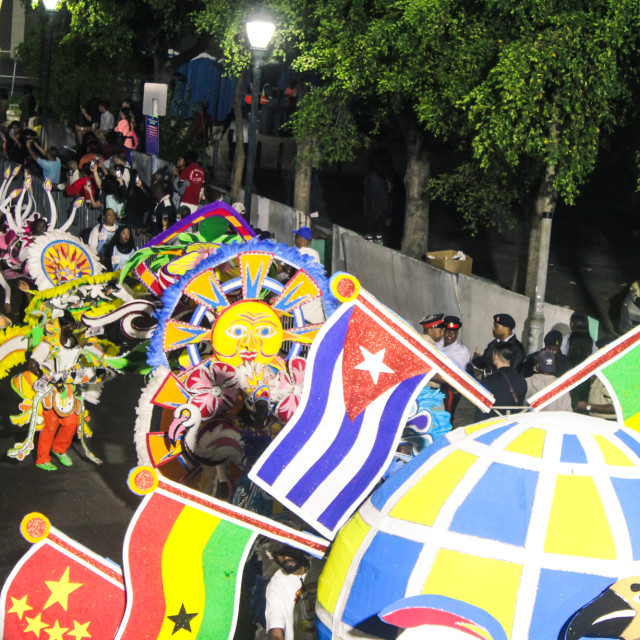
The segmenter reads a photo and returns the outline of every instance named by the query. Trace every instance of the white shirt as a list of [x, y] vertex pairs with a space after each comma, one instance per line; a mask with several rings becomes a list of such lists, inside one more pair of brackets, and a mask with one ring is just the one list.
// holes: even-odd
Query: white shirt
[[101, 253], [103, 249], [115, 234], [118, 226], [116, 222], [116, 224], [109, 226], [103, 224], [99, 224], [94, 227], [91, 232], [88, 241], [88, 245], [93, 249], [99, 253]]
[[106, 110], [101, 114], [100, 119], [100, 129], [104, 131], [114, 129], [115, 120], [113, 115], [110, 111]]
[[[267, 633], [270, 629], [281, 628], [284, 632], [285, 640], [301, 640], [315, 638], [315, 633], [304, 631], [302, 623], [309, 615], [313, 621], [313, 613], [315, 606], [315, 598], [311, 600], [302, 594], [303, 590], [303, 583], [307, 575], [286, 574], [279, 568], [269, 582], [266, 592], [266, 607], [265, 612]], [[303, 612], [304, 604], [309, 604], [309, 613]]]
[[307, 246], [307, 247], [298, 248], [298, 251], [303, 254], [311, 256], [314, 261], [320, 264], [321, 263], [320, 258], [318, 251], [312, 248]]
[[469, 349], [456, 340], [455, 342], [442, 348], [443, 352], [463, 370], [466, 370], [467, 366], [470, 362], [471, 358]]

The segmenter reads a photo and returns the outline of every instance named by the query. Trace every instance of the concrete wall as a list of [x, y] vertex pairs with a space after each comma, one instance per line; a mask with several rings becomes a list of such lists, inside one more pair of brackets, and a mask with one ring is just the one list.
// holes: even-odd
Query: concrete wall
[[[492, 316], [497, 313], [509, 313], [516, 321], [516, 335], [526, 345], [523, 335], [529, 313], [529, 298], [507, 290], [494, 283], [478, 277], [453, 274], [408, 257], [398, 252], [367, 241], [356, 233], [334, 225], [332, 271], [345, 271], [357, 276], [363, 286], [385, 304], [405, 319], [421, 333], [418, 322], [425, 314], [444, 313], [461, 317], [463, 325], [458, 339], [473, 352], [476, 345], [482, 350], [491, 339]], [[568, 324], [572, 309], [545, 304], [545, 333], [553, 328], [569, 333]]]

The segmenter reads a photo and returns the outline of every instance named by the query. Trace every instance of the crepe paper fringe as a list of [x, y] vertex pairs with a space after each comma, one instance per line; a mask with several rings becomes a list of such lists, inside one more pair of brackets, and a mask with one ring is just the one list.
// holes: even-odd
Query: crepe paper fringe
[[[5, 378], [13, 368], [26, 362], [26, 350], [16, 349], [3, 358], [0, 362], [0, 379]], [[0, 345], [13, 338], [29, 335], [30, 327], [26, 326], [10, 326], [3, 330], [0, 330]]]
[[[86, 276], [78, 280], [37, 292], [25, 311], [25, 321], [33, 326], [32, 313], [41, 302], [63, 295], [83, 285], [89, 285], [102, 284], [119, 279], [121, 273], [117, 271], [88, 276]], [[35, 324], [40, 323], [36, 320]]]
[[323, 266], [315, 261], [309, 256], [300, 253], [297, 248], [267, 240], [252, 239], [243, 244], [222, 245], [215, 253], [179, 278], [177, 282], [166, 290], [162, 297], [163, 308], [155, 314], [159, 323], [152, 336], [148, 353], [148, 361], [151, 366], [167, 366], [168, 362], [163, 349], [163, 335], [164, 327], [171, 317], [183, 293], [183, 289], [187, 282], [198, 274], [218, 266], [237, 257], [242, 253], [257, 252], [273, 254], [276, 259], [290, 265], [296, 269], [304, 269], [317, 283], [322, 293], [322, 300], [328, 317], [338, 308], [339, 304], [331, 292], [328, 279]]

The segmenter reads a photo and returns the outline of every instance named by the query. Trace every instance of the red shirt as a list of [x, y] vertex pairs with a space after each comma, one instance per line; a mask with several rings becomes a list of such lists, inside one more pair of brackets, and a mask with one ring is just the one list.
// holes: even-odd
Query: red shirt
[[72, 197], [81, 196], [87, 199], [88, 195], [85, 189], [85, 186], [89, 186], [95, 198], [96, 190], [91, 177], [83, 176], [75, 181], [74, 183], [66, 186], [65, 191], [67, 195]]
[[189, 182], [189, 184], [182, 196], [181, 202], [192, 205], [200, 205], [200, 193], [205, 181], [205, 172], [203, 168], [196, 163], [192, 163], [184, 168], [180, 174], [179, 179], [183, 181], [185, 180]]

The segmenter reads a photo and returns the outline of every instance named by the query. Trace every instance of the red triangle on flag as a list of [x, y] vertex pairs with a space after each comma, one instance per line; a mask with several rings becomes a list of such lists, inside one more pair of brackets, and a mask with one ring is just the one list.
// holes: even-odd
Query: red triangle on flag
[[383, 325], [356, 305], [353, 310], [346, 333], [342, 367], [344, 399], [347, 414], [352, 421], [370, 404], [382, 394], [403, 381], [417, 375], [429, 373], [432, 369], [429, 365], [401, 342]]

